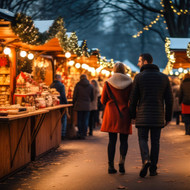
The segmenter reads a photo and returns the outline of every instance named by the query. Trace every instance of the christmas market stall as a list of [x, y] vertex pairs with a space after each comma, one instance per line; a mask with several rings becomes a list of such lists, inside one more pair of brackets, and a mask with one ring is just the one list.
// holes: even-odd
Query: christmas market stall
[[164, 73], [172, 76], [173, 75], [177, 76], [181, 78], [185, 75], [183, 74], [190, 72], [190, 38], [166, 38], [165, 47], [166, 54], [168, 59], [168, 62], [165, 69], [164, 68]]
[[59, 18], [52, 22], [52, 28], [51, 26], [47, 32], [42, 33], [35, 27], [31, 18], [23, 14], [18, 14], [14, 15], [8, 11], [0, 9], [0, 98], [0, 149], [1, 153], [0, 160], [0, 177], [1, 179], [27, 164], [51, 149], [59, 146], [61, 139], [61, 118], [66, 108], [72, 106], [72, 104], [59, 105], [59, 93], [54, 89], [50, 89], [49, 86], [53, 80], [55, 68], [55, 62], [54, 55], [68, 51], [73, 52], [70, 38], [66, 34], [66, 30], [64, 27], [63, 19]]

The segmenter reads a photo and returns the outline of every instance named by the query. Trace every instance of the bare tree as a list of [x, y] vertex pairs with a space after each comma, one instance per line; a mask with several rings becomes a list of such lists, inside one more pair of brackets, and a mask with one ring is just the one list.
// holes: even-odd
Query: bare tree
[[6, 9], [14, 13], [20, 12], [25, 13], [29, 10], [31, 6], [37, 2], [39, 1], [37, 0], [1, 0], [0, 3], [0, 8], [2, 9]]
[[[87, 1], [81, 0], [63, 0], [58, 3], [53, 3], [54, 9], [57, 7], [56, 11], [63, 15], [64, 18], [67, 18], [68, 23], [73, 23], [78, 24], [76, 28], [86, 28], [87, 26], [96, 24], [99, 20], [104, 21], [105, 15], [108, 19], [108, 17], [112, 17], [118, 15], [123, 15], [123, 20], [120, 20], [120, 22], [128, 20], [125, 24], [127, 26], [131, 23], [135, 24], [133, 25], [134, 33], [137, 31], [136, 25], [138, 28], [138, 30], [143, 30], [144, 26], [149, 26], [152, 21], [159, 15], [158, 25], [154, 24], [150, 27], [148, 29], [158, 33], [163, 41], [166, 35], [173, 37], [189, 37], [190, 35], [189, 24], [190, 26], [190, 1], [188, 0], [139, 0], [85, 0]], [[83, 22], [81, 26], [81, 19], [85, 20], [84, 19], [85, 17], [88, 22]], [[55, 6], [60, 4], [63, 6]], [[55, 0], [51, 2], [56, 2]], [[162, 23], [165, 21], [167, 23]]]

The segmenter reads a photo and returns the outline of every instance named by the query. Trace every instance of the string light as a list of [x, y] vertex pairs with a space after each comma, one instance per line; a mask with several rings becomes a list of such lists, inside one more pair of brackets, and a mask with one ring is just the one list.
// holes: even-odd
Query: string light
[[3, 51], [5, 55], [9, 55], [11, 53], [11, 49], [7, 47], [3, 50]]
[[[179, 11], [176, 10], [173, 5], [173, 2], [170, 0], [169, 3], [170, 3], [170, 7], [174, 13], [178, 14], [176, 15], [186, 14], [190, 14], [190, 11], [186, 10], [188, 9], [184, 10], [180, 9]], [[164, 0], [162, 0], [162, 1], [163, 1]]]
[[188, 43], [187, 52], [187, 57], [190, 58], [190, 42]]
[[165, 43], [165, 50], [168, 60], [168, 62], [163, 72], [163, 73], [167, 74], [171, 73], [170, 72], [173, 68], [173, 64], [175, 61], [175, 56], [174, 52], [171, 52], [170, 49], [170, 45], [171, 43], [169, 38], [166, 38]]
[[[186, 10], [179, 9], [181, 10], [177, 11], [177, 9], [175, 9], [172, 1], [170, 0], [169, 3], [170, 3], [170, 7], [174, 13], [178, 14], [176, 15], [186, 14], [190, 14], [190, 11], [186, 9]], [[164, 2], [163, 4], [163, 0], [161, 0], [161, 2], [160, 3], [163, 8], [165, 7]]]
[[131, 37], [136, 38], [140, 36], [143, 32], [143, 31], [147, 30], [148, 31], [152, 26], [152, 25], [156, 24], [159, 20], [160, 19], [160, 15], [156, 15], [158, 16], [154, 19], [156, 20], [151, 21], [150, 24], [145, 26], [144, 28], [143, 26], [143, 30], [140, 31], [136, 34]]

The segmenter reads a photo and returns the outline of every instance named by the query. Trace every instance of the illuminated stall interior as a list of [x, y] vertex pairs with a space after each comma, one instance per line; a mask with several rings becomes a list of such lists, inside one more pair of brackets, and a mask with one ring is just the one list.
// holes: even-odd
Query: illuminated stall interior
[[181, 78], [186, 73], [190, 72], [190, 38], [166, 38], [165, 49], [168, 60], [166, 67], [163, 72], [166, 74], [178, 76]]

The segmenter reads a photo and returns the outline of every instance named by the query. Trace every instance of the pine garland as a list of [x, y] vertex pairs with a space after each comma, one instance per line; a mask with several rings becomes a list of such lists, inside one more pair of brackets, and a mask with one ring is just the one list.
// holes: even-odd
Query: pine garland
[[83, 53], [83, 55], [86, 55], [84, 56], [89, 57], [90, 56], [88, 52], [88, 49], [86, 40], [83, 40], [81, 48]]
[[24, 58], [19, 58], [17, 64], [17, 75], [21, 73], [21, 70], [23, 72], [32, 73], [32, 60], [30, 60], [26, 57]]
[[23, 42], [32, 45], [42, 45], [46, 43], [50, 40], [55, 37], [58, 38], [60, 45], [62, 48], [64, 52], [68, 51], [72, 53], [76, 53], [79, 57], [82, 53], [80, 48], [78, 45], [78, 39], [75, 33], [72, 33], [71, 37], [69, 39], [66, 33], [66, 29], [64, 27], [64, 23], [63, 18], [59, 17], [55, 20], [53, 24], [49, 29], [49, 30], [43, 33], [40, 33], [38, 29], [34, 25], [32, 18], [22, 13], [17, 13], [14, 21], [11, 25], [13, 31], [22, 41]]

